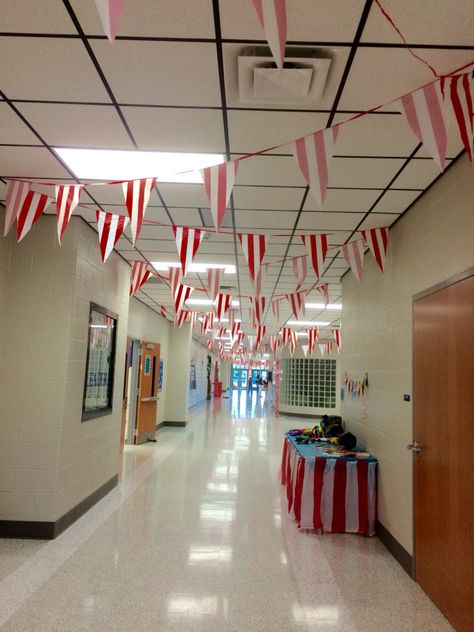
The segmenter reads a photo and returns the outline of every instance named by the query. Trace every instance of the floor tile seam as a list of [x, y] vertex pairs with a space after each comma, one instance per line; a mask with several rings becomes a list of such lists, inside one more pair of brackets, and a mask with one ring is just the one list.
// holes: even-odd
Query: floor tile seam
[[181, 434], [174, 437], [164, 445], [160, 453], [153, 452], [136, 470], [132, 470], [119, 484], [116, 488], [100, 501], [56, 539], [48, 542], [45, 546], [0, 581], [0, 629], [13, 616], [56, 571], [60, 568], [109, 520], [125, 501], [129, 499], [157, 469], [182, 443], [191, 434], [197, 430], [198, 425], [193, 423]]

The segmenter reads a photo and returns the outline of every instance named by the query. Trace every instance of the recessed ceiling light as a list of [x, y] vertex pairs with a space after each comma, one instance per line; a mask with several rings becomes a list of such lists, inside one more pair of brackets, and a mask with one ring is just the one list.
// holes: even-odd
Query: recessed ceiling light
[[330, 324], [329, 322], [317, 321], [310, 321], [294, 320], [292, 321], [287, 321], [286, 325], [293, 326], [319, 326], [323, 327], [328, 325]]
[[[231, 264], [199, 263], [191, 263], [188, 269], [189, 272], [204, 273], [209, 269], [223, 269], [225, 274], [235, 274], [236, 270], [235, 265]], [[161, 262], [155, 261], [150, 263], [156, 270], [161, 271], [165, 271], [169, 268], [176, 268], [182, 265], [178, 262]]]
[[[187, 305], [213, 305], [214, 303], [215, 302], [210, 299], [188, 299], [186, 302]], [[232, 306], [238, 306], [240, 305], [239, 301], [234, 300], [230, 302]]]
[[203, 183], [199, 169], [215, 165], [224, 162], [225, 158], [222, 154], [185, 153], [167, 152], [114, 150], [74, 148], [52, 148], [73, 172], [77, 178], [95, 180], [127, 180], [151, 177], [157, 177], [159, 182], [196, 183]]
[[335, 304], [337, 303], [329, 304], [325, 305], [324, 303], [305, 303], [305, 307], [309, 309], [319, 309], [338, 310], [342, 310], [342, 304]]

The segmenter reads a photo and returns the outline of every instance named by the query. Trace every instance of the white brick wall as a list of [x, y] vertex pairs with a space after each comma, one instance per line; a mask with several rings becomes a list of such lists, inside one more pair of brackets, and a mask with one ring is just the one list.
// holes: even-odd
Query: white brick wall
[[414, 295], [474, 265], [474, 180], [468, 160], [464, 157], [440, 179], [390, 232], [388, 255], [384, 275], [380, 273], [370, 254], [365, 255], [364, 281], [359, 284], [350, 272], [343, 278], [342, 347], [342, 374], [346, 371], [352, 379], [362, 379], [367, 370], [369, 378], [369, 387], [366, 412], [362, 400], [345, 398], [341, 412], [354, 433], [379, 460], [379, 520], [410, 553], [413, 549], [412, 482], [412, 455], [405, 447], [412, 440], [412, 404], [403, 401], [403, 393], [412, 393], [412, 299]]

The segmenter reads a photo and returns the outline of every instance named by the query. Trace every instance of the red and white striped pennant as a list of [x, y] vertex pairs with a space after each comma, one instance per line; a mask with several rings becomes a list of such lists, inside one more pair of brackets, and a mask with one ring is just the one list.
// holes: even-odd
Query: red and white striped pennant
[[293, 356], [297, 346], [297, 334], [295, 330], [290, 330], [290, 339], [289, 337], [290, 344], [289, 348], [290, 350], [290, 354]]
[[119, 24], [125, 5], [125, 0], [95, 0], [96, 5], [101, 21], [103, 29], [108, 39], [112, 42], [114, 41], [118, 31]]
[[172, 296], [174, 297], [179, 283], [181, 282], [182, 276], [181, 267], [172, 267], [168, 268], [169, 272], [169, 279]]
[[296, 289], [297, 292], [304, 283], [307, 273], [307, 255], [302, 255], [304, 256], [294, 257], [292, 261], [293, 272], [298, 283]]
[[322, 130], [296, 140], [289, 145], [296, 160], [304, 178], [309, 187], [316, 202], [318, 209], [322, 210], [325, 199], [329, 180], [329, 168], [333, 155], [339, 127], [336, 126]]
[[261, 272], [262, 261], [266, 250], [266, 236], [261, 234], [249, 234], [237, 233], [240, 242], [249, 268], [250, 277], [255, 286], [257, 278]]
[[318, 287], [313, 288], [322, 295], [324, 304], [327, 305], [329, 302], [329, 285], [327, 283], [316, 286]]
[[286, 0], [252, 0], [257, 13], [260, 24], [263, 30], [273, 56], [279, 69], [283, 69], [285, 51], [287, 27], [286, 4]]
[[220, 326], [218, 332], [219, 337], [223, 337], [227, 334], [227, 330], [225, 326]]
[[214, 326], [215, 315], [214, 312], [208, 312], [204, 314], [203, 327], [204, 333], [206, 333], [213, 330]]
[[61, 245], [62, 237], [66, 229], [72, 214], [79, 202], [80, 194], [84, 187], [83, 185], [55, 185], [56, 210], [57, 212], [57, 224], [58, 240]]
[[255, 329], [257, 325], [257, 323], [255, 311], [254, 307], [249, 307], [249, 318], [252, 330], [253, 329]]
[[231, 337], [234, 339], [240, 331], [241, 329], [241, 323], [240, 321], [238, 322], [234, 322], [231, 329]]
[[123, 232], [129, 222], [129, 218], [127, 217], [103, 211], [96, 210], [97, 225], [99, 237], [99, 245], [102, 261], [106, 261]]
[[236, 177], [238, 169], [238, 161], [231, 161], [202, 169], [201, 172], [204, 182], [204, 187], [209, 201], [211, 214], [213, 218], [215, 226], [218, 232], [223, 219]]
[[214, 302], [219, 292], [220, 283], [221, 277], [223, 270], [222, 268], [208, 268], [207, 272], [208, 282], [208, 290], [209, 296]]
[[228, 312], [229, 324], [229, 329], [233, 330], [233, 326], [235, 321], [237, 310], [235, 309], [229, 308]]
[[[473, 83], [472, 72], [464, 74], [441, 78], [441, 89], [444, 95], [445, 102], [448, 97], [455, 116], [459, 134], [471, 163], [473, 162], [473, 138], [474, 134], [473, 117]], [[448, 83], [449, 91], [445, 90]]]
[[332, 331], [334, 335], [335, 341], [337, 347], [339, 353], [341, 349], [341, 333], [340, 329], [333, 329]]
[[195, 288], [181, 283], [178, 283], [174, 297], [175, 313], [178, 313], [183, 307], [187, 299], [188, 299]]
[[382, 273], [383, 273], [385, 260], [388, 244], [388, 230], [387, 226], [382, 228], [375, 228], [361, 231], [363, 237], [374, 257]]
[[133, 296], [138, 290], [147, 280], [151, 274], [151, 272], [148, 268], [148, 263], [140, 261], [134, 261], [132, 265], [131, 275], [130, 296]]
[[315, 346], [316, 341], [317, 342], [319, 335], [319, 331], [317, 328], [313, 327], [307, 330], [308, 334], [308, 342], [309, 354], [313, 354]]
[[191, 311], [193, 310], [189, 311], [189, 315], [190, 327], [191, 331], [193, 331], [195, 327], [197, 321], [197, 317], [198, 313], [195, 311]]
[[327, 350], [326, 343], [320, 343], [318, 344], [319, 350], [322, 356], [324, 356]]
[[218, 320], [221, 321], [224, 317], [231, 304], [232, 298], [231, 294], [218, 293], [215, 302], [215, 312]]
[[266, 331], [266, 326], [264, 325], [258, 325], [257, 330], [255, 349], [256, 350], [258, 349], [265, 335]]
[[273, 300], [271, 304], [272, 308], [272, 312], [277, 321], [279, 321], [280, 317], [280, 306], [282, 299], [275, 299], [277, 300]]
[[364, 261], [364, 240], [360, 239], [358, 240], [352, 241], [342, 246], [342, 252], [345, 260], [350, 267], [354, 275], [359, 282], [361, 281]]
[[7, 182], [5, 211], [5, 216], [4, 237], [8, 234], [12, 227], [22, 207], [26, 197], [30, 189], [30, 183], [17, 180], [9, 179]]
[[270, 338], [270, 347], [273, 353], [276, 353], [278, 349], [278, 344], [279, 340], [277, 336], [275, 335], [271, 335]]
[[46, 208], [53, 202], [53, 198], [46, 195], [34, 192], [30, 190], [26, 195], [20, 210], [17, 216], [17, 241], [20, 242], [29, 231], [33, 225], [39, 218]]
[[333, 350], [334, 344], [332, 341], [328, 341], [324, 344], [326, 344], [326, 350], [328, 355], [330, 355], [331, 354]]
[[192, 228], [173, 226], [173, 231], [178, 251], [181, 264], [181, 268], [183, 276], [186, 275], [190, 265], [193, 261], [195, 255], [204, 236], [204, 231]]
[[291, 329], [287, 327], [283, 327], [281, 331], [282, 335], [282, 340], [283, 346], [286, 346], [290, 337]]
[[212, 338], [210, 338], [207, 343], [207, 346], [209, 351], [212, 351], [214, 342]]
[[323, 274], [324, 270], [324, 264], [326, 259], [328, 247], [327, 236], [326, 234], [317, 234], [315, 235], [303, 235], [302, 240], [307, 250], [308, 256], [312, 264], [315, 273], [319, 280]]
[[307, 356], [308, 350], [308, 345], [302, 345], [301, 348], [306, 359]]
[[445, 108], [441, 88], [440, 81], [435, 81], [400, 98], [395, 104], [405, 117], [411, 129], [433, 158], [440, 169], [444, 172], [447, 146], [447, 127], [445, 117]]
[[125, 201], [131, 224], [132, 240], [134, 246], [140, 232], [145, 211], [149, 201], [151, 191], [156, 182], [156, 178], [146, 178], [144, 179], [133, 180], [122, 183]]
[[255, 315], [255, 319], [258, 324], [261, 324], [264, 314], [266, 303], [266, 297], [250, 297], [251, 302], [253, 306]]
[[179, 312], [175, 312], [174, 323], [179, 327], [177, 328], [181, 328], [183, 324], [187, 321], [189, 312], [188, 310], [180, 310]]
[[160, 316], [165, 319], [167, 318], [166, 306], [160, 306]]
[[286, 297], [290, 303], [293, 315], [296, 317], [296, 321], [305, 316], [305, 303], [304, 301], [306, 293], [305, 291], [301, 291], [290, 294], [287, 294]]

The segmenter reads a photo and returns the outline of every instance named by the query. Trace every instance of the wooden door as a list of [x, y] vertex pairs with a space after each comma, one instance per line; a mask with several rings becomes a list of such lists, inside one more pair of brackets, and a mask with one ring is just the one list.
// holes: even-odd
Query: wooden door
[[127, 344], [125, 358], [124, 376], [123, 389], [122, 408], [121, 421], [120, 444], [120, 453], [123, 453], [124, 449], [125, 439], [125, 434], [127, 413], [128, 397], [128, 382], [129, 370], [131, 354], [131, 339], [127, 336]]
[[156, 429], [157, 417], [158, 386], [160, 355], [160, 344], [151, 342], [143, 341], [141, 344], [141, 350], [139, 374], [139, 390], [136, 421], [135, 428], [135, 444], [139, 444], [145, 442], [150, 438], [154, 438], [154, 434]]
[[414, 302], [414, 438], [420, 445], [420, 451], [414, 455], [415, 570], [416, 579], [459, 632], [473, 631], [474, 570], [474, 320], [474, 275], [450, 286], [428, 295]]

